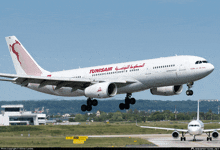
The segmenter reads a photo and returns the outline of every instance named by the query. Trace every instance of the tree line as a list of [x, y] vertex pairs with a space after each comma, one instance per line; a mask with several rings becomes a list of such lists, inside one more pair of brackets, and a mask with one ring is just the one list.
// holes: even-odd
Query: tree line
[[[77, 114], [75, 115], [75, 119], [70, 118], [69, 121], [74, 121], [78, 122], [83, 121], [105, 121], [103, 122], [110, 121], [128, 121], [133, 122], [137, 120], [138, 122], [141, 121], [154, 121], [169, 120], [173, 121], [178, 120], [189, 120], [196, 119], [197, 117], [197, 112], [185, 112], [175, 113], [169, 110], [166, 110], [162, 112], [157, 111], [155, 112], [150, 113], [145, 111], [138, 111], [137, 109], [131, 110], [133, 109], [130, 109], [126, 112], [122, 112], [120, 111], [107, 113], [102, 111], [100, 112], [100, 116], [97, 116], [95, 113], [91, 114], [86, 113], [84, 114]], [[205, 112], [200, 112], [200, 120], [220, 120], [220, 115], [213, 113], [211, 109], [208, 112], [204, 113]]]
[[[19, 101], [0, 101], [0, 105], [11, 105], [20, 104], [24, 105], [24, 109], [28, 111], [34, 111], [36, 107], [37, 108], [41, 108], [39, 109], [40, 111], [43, 106], [45, 110], [49, 108], [49, 112], [48, 115], [56, 115], [60, 114], [61, 115], [66, 113], [73, 114], [82, 114], [86, 113], [81, 111], [81, 105], [86, 104], [86, 100], [28, 100], [28, 101], [21, 100]], [[148, 112], [150, 113], [156, 111], [161, 111], [166, 110], [175, 111], [175, 107], [176, 105], [176, 110], [180, 113], [188, 112], [192, 112], [197, 110], [197, 101], [195, 100], [186, 100], [172, 101], [168, 100], [164, 101], [158, 100], [137, 100], [135, 104], [134, 105], [130, 105], [130, 109], [134, 110], [136, 109], [142, 111]], [[92, 109], [91, 113], [95, 113], [99, 110], [108, 113], [120, 111], [121, 112], [125, 114], [126, 110], [121, 110], [119, 109], [119, 105], [120, 103], [124, 103], [124, 100], [119, 100], [109, 99], [107, 100], [98, 100], [98, 105], [94, 107], [92, 107]], [[208, 112], [210, 108], [211, 109], [213, 113], [218, 113], [218, 107], [220, 104], [220, 102], [216, 101], [210, 102], [212, 101], [203, 101], [201, 102], [200, 103], [200, 112]]]

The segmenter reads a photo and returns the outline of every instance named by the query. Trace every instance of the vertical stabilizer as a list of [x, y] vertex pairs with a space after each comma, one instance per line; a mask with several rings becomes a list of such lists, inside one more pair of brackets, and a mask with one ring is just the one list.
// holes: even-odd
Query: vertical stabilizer
[[197, 113], [197, 120], [199, 120], [199, 100], [198, 100]]
[[24, 47], [15, 36], [8, 36], [10, 37], [6, 37], [6, 41], [12, 58], [17, 75], [18, 74], [23, 74], [27, 75], [40, 76], [44, 74], [48, 74], [49, 72], [41, 68], [31, 56]]

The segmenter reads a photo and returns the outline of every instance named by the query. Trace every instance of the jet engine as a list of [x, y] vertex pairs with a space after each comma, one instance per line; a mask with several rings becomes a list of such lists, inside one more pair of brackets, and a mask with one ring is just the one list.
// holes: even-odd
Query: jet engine
[[218, 138], [219, 134], [217, 131], [213, 131], [215, 132], [212, 132], [212, 137], [214, 138]]
[[172, 137], [176, 139], [177, 138], [179, 137], [179, 132], [175, 131], [172, 133]]
[[106, 98], [115, 96], [117, 93], [117, 87], [115, 83], [105, 82], [101, 83], [97, 83], [86, 88], [85, 88], [84, 92], [86, 97], [95, 98]]
[[182, 92], [183, 86], [181, 85], [175, 85], [173, 86], [167, 86], [163, 87], [153, 88], [150, 90], [153, 95], [160, 95], [164, 96], [177, 95], [181, 93]]

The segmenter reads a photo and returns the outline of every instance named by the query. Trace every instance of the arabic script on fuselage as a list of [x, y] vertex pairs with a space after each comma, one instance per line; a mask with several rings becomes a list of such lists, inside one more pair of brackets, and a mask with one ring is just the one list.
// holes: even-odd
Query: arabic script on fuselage
[[[145, 63], [144, 63], [140, 65], [136, 64], [137, 65], [129, 65], [119, 68], [118, 66], [114, 69], [117, 71], [131, 69], [139, 68], [144, 67]], [[113, 67], [106, 67], [104, 68], [94, 69], [90, 69], [90, 73], [95, 73], [106, 72], [114, 70], [113, 69]]]
[[117, 66], [115, 69], [116, 71], [121, 70], [133, 69], [138, 68], [144, 67], [145, 63], [141, 64], [143, 65], [137, 65], [137, 64], [133, 66], [134, 65], [128, 65], [124, 67], [118, 68]]

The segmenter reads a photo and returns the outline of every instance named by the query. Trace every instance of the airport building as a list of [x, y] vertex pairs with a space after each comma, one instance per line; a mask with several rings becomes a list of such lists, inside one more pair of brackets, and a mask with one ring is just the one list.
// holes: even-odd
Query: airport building
[[23, 105], [3, 105], [0, 107], [4, 109], [0, 115], [0, 125], [6, 126], [11, 125], [43, 125], [41, 124], [46, 125], [46, 114], [38, 113], [33, 113], [30, 111], [22, 111], [23, 107]]

